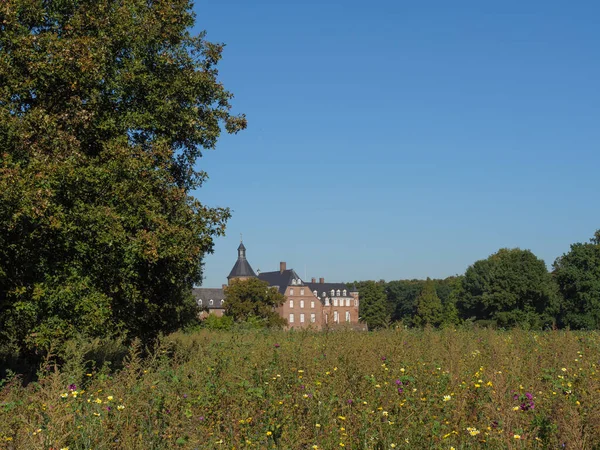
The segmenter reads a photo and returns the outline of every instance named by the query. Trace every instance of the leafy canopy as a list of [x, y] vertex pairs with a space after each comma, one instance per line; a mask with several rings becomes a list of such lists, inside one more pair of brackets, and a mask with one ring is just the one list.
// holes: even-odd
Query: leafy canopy
[[232, 317], [237, 322], [244, 322], [259, 319], [263, 321], [265, 326], [272, 327], [280, 327], [285, 325], [286, 321], [276, 312], [276, 308], [282, 305], [286, 301], [286, 297], [277, 290], [277, 288], [272, 287], [266, 282], [254, 277], [242, 280], [240, 279], [232, 279], [230, 285], [225, 288], [225, 315]]
[[543, 260], [538, 259], [530, 250], [514, 249], [501, 249], [486, 259], [477, 261], [467, 269], [456, 294], [458, 307], [464, 317], [482, 321], [491, 321], [501, 326], [519, 325], [536, 328], [552, 325], [559, 305], [558, 296], [550, 275]]
[[589, 243], [576, 243], [570, 246], [570, 251], [557, 259], [554, 264], [554, 278], [563, 297], [563, 302], [559, 319], [561, 325], [570, 327], [574, 329], [600, 329], [600, 231], [599, 229]]
[[5, 0], [0, 3], [0, 340], [16, 348], [46, 346], [56, 338], [66, 338], [78, 332], [91, 336], [123, 331], [132, 336], [146, 337], [177, 328], [197, 314], [190, 290], [193, 284], [201, 281], [202, 256], [213, 249], [213, 237], [223, 233], [229, 209], [208, 207], [190, 195], [207, 177], [196, 164], [202, 150], [214, 148], [222, 129], [234, 133], [246, 127], [245, 117], [230, 114], [230, 94], [218, 80], [217, 66], [224, 46], [206, 41], [204, 34], [190, 35], [194, 19], [190, 1], [106, 0]]

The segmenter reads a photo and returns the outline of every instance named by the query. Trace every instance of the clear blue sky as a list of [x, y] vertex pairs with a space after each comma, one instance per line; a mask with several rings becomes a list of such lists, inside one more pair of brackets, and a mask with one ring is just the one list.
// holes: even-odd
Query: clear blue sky
[[462, 273], [471, 264], [506, 246], [530, 249], [549, 265], [575, 242], [587, 241], [600, 226], [600, 1], [445, 1], [212, 0], [196, 2], [197, 30], [206, 29], [208, 39], [227, 44], [220, 68], [220, 80], [235, 94], [233, 111], [247, 113], [248, 130], [234, 136], [223, 136], [215, 151], [207, 151], [198, 164], [211, 178], [195, 195], [209, 206], [228, 206], [234, 211], [225, 236], [216, 240], [215, 253], [205, 258], [205, 287], [220, 287], [235, 262], [241, 232], [254, 270], [277, 270], [282, 260], [304, 277], [324, 277], [328, 281], [444, 277]]

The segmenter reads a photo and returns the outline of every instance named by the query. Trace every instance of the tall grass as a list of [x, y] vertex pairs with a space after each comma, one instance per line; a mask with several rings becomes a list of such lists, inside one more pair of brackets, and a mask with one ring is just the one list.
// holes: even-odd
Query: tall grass
[[0, 392], [0, 447], [31, 449], [128, 449], [199, 448], [357, 449], [424, 448], [439, 449], [600, 448], [600, 335], [595, 333], [464, 330], [421, 331], [399, 329], [371, 333], [341, 332], [328, 333], [255, 331], [223, 332], [202, 330], [187, 334], [179, 333], [166, 337], [149, 356], [141, 358], [142, 348], [138, 342], [128, 348], [124, 360], [114, 357], [119, 347], [103, 356], [112, 364], [102, 364], [97, 354], [93, 364], [81, 355], [90, 355], [89, 348], [70, 348], [70, 356], [61, 369], [46, 366], [38, 381], [24, 387], [17, 377], [5, 380]]

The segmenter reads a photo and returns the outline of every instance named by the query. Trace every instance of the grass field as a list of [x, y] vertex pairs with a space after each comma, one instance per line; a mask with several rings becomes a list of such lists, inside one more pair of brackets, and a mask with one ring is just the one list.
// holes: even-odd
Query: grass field
[[37, 382], [23, 386], [19, 379], [5, 380], [0, 392], [0, 447], [24, 449], [162, 449], [166, 448], [201, 449], [263, 448], [294, 449], [389, 449], [562, 448], [575, 449], [600, 448], [600, 333], [469, 330], [399, 330], [366, 333], [357, 332], [305, 333], [261, 331], [178, 333], [163, 339], [161, 346], [148, 357], [141, 359], [139, 346], [132, 346], [119, 369], [84, 361], [85, 345], [71, 350], [72, 355], [60, 371], [48, 366]]

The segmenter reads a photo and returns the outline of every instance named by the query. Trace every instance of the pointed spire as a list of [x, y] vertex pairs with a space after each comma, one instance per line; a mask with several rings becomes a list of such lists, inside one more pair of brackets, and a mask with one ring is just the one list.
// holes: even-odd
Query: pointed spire
[[228, 279], [244, 277], [256, 277], [255, 273], [246, 259], [246, 248], [241, 240], [238, 249], [238, 258], [228, 277]]

